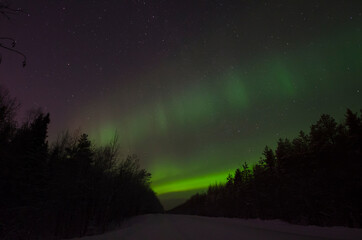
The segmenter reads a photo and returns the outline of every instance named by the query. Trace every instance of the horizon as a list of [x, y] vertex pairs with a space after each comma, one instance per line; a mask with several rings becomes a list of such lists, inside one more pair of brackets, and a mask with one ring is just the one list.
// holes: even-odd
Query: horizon
[[28, 110], [40, 107], [50, 114], [49, 140], [53, 142], [62, 131], [82, 129], [99, 146], [109, 142], [117, 131], [123, 155], [138, 154], [141, 166], [152, 174], [152, 187], [166, 205], [185, 200], [197, 191], [202, 191], [215, 182], [225, 182], [228, 173], [232, 173], [246, 161], [251, 166], [259, 160], [266, 144], [274, 149], [278, 138], [293, 138], [300, 130], [307, 131], [323, 112], [341, 120], [347, 108], [357, 111], [361, 108], [361, 102], [362, 24], [361, 8], [358, 4], [321, 1], [317, 4], [311, 3], [255, 2], [203, 2], [197, 3], [161, 2], [157, 3], [133, 2], [122, 4], [117, 1], [88, 3], [62, 1], [54, 3], [30, 2], [21, 0], [12, 2], [15, 8], [24, 8], [28, 14], [14, 16], [10, 21], [0, 20], [1, 33], [16, 38], [17, 46], [28, 58], [27, 67], [21, 68], [21, 58], [4, 51], [0, 71], [0, 84], [5, 86], [22, 104], [19, 120], [24, 118]]

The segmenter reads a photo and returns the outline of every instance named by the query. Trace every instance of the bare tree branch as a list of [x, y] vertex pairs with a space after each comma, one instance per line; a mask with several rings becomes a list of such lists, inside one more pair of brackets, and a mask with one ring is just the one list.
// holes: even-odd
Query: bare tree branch
[[25, 12], [21, 9], [14, 9], [10, 7], [8, 3], [0, 2], [0, 14], [4, 16], [9, 20], [10, 20], [9, 14], [10, 15], [15, 15], [20, 13], [24, 13]]
[[12, 42], [12, 47], [14, 48], [16, 45], [16, 40], [12, 38], [6, 37], [0, 37], [0, 41], [3, 40], [8, 40]]
[[[26, 65], [26, 56], [22, 53], [19, 51], [12, 48], [10, 48], [6, 47], [1, 44], [0, 43], [0, 48], [3, 48], [9, 51], [15, 52], [16, 53], [22, 56], [23, 56], [23, 67], [27, 66]], [[1, 62], [1, 55], [0, 57], [0, 64]]]
[[[5, 49], [12, 52], [16, 53], [20, 55], [24, 58], [23, 61], [23, 67], [27, 66], [26, 65], [26, 56], [21, 52], [13, 48], [16, 46], [16, 40], [12, 38], [8, 37], [0, 37], [0, 48]], [[20, 13], [24, 13], [24, 11], [20, 9], [15, 9], [11, 8], [7, 2], [4, 2], [0, 0], [0, 17], [1, 15], [3, 16], [9, 20], [10, 20], [10, 16], [8, 15], [15, 15]], [[11, 41], [11, 47], [6, 46], [5, 47], [3, 42], [8, 42], [6, 41]], [[2, 60], [2, 55], [0, 53], [0, 65]]]

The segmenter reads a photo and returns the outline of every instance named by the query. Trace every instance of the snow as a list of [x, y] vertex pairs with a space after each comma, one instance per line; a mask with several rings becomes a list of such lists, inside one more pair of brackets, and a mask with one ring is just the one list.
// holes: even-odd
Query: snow
[[327, 239], [362, 239], [362, 229], [355, 229], [343, 227], [327, 227], [307, 226], [293, 225], [277, 220], [242, 219], [220, 218], [207, 217], [184, 215], [160, 214], [151, 214], [134, 217], [124, 223], [120, 229], [100, 235], [72, 239], [91, 240], [123, 240], [140, 239], [161, 240], [165, 239], [176, 240], [188, 239], [186, 240], [200, 239], [231, 240], [235, 239], [242, 240], [242, 239], [251, 240], [255, 239], [260, 240], [266, 239], [271, 240], [275, 239], [282, 240]]

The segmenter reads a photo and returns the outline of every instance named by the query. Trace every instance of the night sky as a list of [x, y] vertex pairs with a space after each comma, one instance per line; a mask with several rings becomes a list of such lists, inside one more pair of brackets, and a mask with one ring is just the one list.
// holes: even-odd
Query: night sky
[[347, 107], [357, 112], [362, 106], [362, 1], [242, 1], [111, 1], [37, 1], [13, 0], [12, 8], [23, 8], [28, 14], [13, 16], [11, 20], [0, 18], [0, 37], [15, 37], [18, 47], [28, 58], [27, 66], [22, 68], [22, 57], [1, 49], [0, 82], [23, 104], [18, 119], [23, 119], [29, 109], [40, 107], [51, 115], [49, 138], [53, 142], [62, 131], [79, 129], [87, 133], [96, 144], [109, 143], [117, 130], [123, 154], [135, 153], [141, 158], [140, 165], [153, 173], [152, 186], [167, 207], [216, 182], [225, 181], [228, 173], [233, 171], [245, 161], [252, 165], [259, 160], [265, 144], [274, 147], [278, 138], [295, 137], [301, 129], [307, 131], [323, 112], [330, 114], [340, 122]]

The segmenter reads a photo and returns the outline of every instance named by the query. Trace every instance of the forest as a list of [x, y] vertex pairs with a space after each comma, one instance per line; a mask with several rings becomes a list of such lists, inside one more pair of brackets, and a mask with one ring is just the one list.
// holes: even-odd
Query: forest
[[116, 137], [107, 146], [95, 146], [86, 134], [72, 134], [65, 133], [59, 137], [57, 141], [50, 144], [47, 139], [47, 131], [50, 120], [49, 114], [44, 113], [39, 110], [30, 112], [26, 121], [20, 125], [15, 119], [16, 114], [20, 106], [16, 99], [11, 97], [7, 89], [0, 87], [0, 222], [0, 239], [55, 239], [77, 237], [103, 232], [121, 222], [125, 219], [139, 214], [163, 212], [163, 208], [155, 194], [150, 187], [151, 174], [140, 167], [139, 160], [135, 154], [122, 159]]
[[[110, 238], [107, 232], [113, 230], [114, 238], [157, 239], [238, 239], [242, 236], [256, 236], [257, 240], [294, 236], [304, 238], [302, 230], [311, 233], [323, 228], [330, 236], [335, 233], [333, 226], [344, 226], [342, 234], [348, 229], [362, 236], [362, 145], [361, 73], [362, 53], [362, 1], [319, 0], [313, 1], [222, 1], [86, 1], [21, 1], [0, 0], [0, 240], [55, 240], [97, 235], [102, 239]], [[273, 227], [242, 227], [245, 222], [260, 222]], [[25, 112], [17, 98], [28, 108], [42, 106], [46, 110], [36, 109]], [[257, 220], [282, 220], [285, 228], [276, 229], [272, 225], [281, 221], [261, 221]], [[339, 116], [328, 115], [325, 111], [339, 112]], [[290, 228], [301, 228], [301, 232], [288, 232]], [[117, 128], [122, 133], [109, 139]], [[70, 129], [81, 125], [85, 132]], [[139, 154], [126, 154], [123, 147]], [[164, 211], [182, 201], [181, 205]]]
[[297, 224], [309, 225], [332, 226], [338, 225], [361, 228], [362, 224], [362, 141], [362, 109], [360, 116], [347, 108], [344, 121], [338, 124], [335, 119], [329, 115], [323, 114], [315, 124], [311, 125], [309, 135], [300, 130], [299, 136], [292, 139], [279, 139], [275, 151], [266, 146], [259, 161], [252, 168], [245, 162], [240, 168], [236, 169], [233, 175], [229, 175], [225, 184], [211, 185], [205, 193], [200, 193], [193, 196], [183, 204], [169, 211], [170, 213], [243, 218], [280, 219]]

